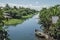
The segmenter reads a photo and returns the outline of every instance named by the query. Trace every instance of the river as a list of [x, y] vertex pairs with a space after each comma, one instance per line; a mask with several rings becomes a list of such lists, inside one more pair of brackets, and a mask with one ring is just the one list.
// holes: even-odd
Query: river
[[7, 29], [8, 30], [9, 38], [12, 40], [37, 40], [35, 36], [35, 31], [34, 33], [35, 29], [37, 29], [41, 30], [40, 25], [38, 23], [39, 18], [38, 20], [38, 15], [39, 14], [33, 16], [33, 17], [26, 20], [21, 24], [17, 24], [16, 26], [12, 26], [11, 24], [11, 26], [7, 26], [6, 30]]

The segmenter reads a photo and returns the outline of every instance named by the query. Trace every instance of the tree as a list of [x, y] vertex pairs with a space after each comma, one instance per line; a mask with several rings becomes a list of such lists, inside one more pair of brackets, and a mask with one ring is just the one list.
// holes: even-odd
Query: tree
[[14, 8], [14, 9], [18, 9], [15, 5]]
[[6, 6], [5, 5], [4, 10], [9, 10], [10, 8], [10, 7], [7, 3]]
[[[43, 8], [40, 12], [40, 16], [39, 14], [40, 20], [41, 25], [42, 24], [44, 28], [50, 31], [48, 31], [49, 34], [54, 35], [52, 36], [57, 38], [58, 36], [56, 35], [59, 35], [60, 31], [57, 30], [60, 28], [60, 20], [59, 22], [60, 18], [58, 21], [56, 24], [52, 24], [52, 19], [51, 21], [53, 15], [54, 16], [59, 16], [60, 17], [60, 5], [56, 5], [53, 7], [47, 8], [49, 9]], [[46, 32], [45, 30], [44, 31]]]
[[3, 25], [4, 24], [2, 20], [3, 20], [3, 12], [1, 8], [0, 9], [0, 24]]

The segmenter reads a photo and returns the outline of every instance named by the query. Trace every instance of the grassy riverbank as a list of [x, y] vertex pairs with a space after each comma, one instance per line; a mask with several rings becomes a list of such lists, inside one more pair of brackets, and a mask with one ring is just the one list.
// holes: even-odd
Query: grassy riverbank
[[33, 15], [33, 14], [25, 16], [24, 17], [23, 15], [21, 19], [9, 19], [8, 21], [6, 20], [3, 21], [5, 25], [14, 25], [22, 23], [25, 19], [31, 18]]
[[4, 20], [5, 25], [13, 25], [18, 24], [23, 22], [25, 20], [19, 19], [9, 19], [8, 21]]
[[34, 14], [38, 12], [39, 11], [37, 11], [34, 9], [27, 8], [21, 7], [17, 8], [16, 6], [13, 6], [13, 8], [8, 5], [10, 4], [6, 4], [4, 8], [2, 6], [2, 10], [0, 7], [0, 15], [1, 23], [3, 19], [4, 24], [7, 25], [11, 25], [21, 23], [25, 20], [32, 17]]
[[31, 15], [23, 16], [21, 17], [24, 19], [30, 18], [34, 15], [33, 14], [29, 14]]

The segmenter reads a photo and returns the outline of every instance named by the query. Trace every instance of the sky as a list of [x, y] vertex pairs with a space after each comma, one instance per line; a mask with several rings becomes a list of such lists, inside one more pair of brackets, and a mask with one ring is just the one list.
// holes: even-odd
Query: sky
[[53, 6], [59, 4], [60, 4], [60, 0], [0, 0], [0, 6], [5, 6], [5, 4], [9, 4], [11, 7], [15, 5], [15, 6], [19, 7], [20, 6], [31, 8], [38, 10], [39, 10], [44, 7], [48, 7], [47, 8], [51, 6]]

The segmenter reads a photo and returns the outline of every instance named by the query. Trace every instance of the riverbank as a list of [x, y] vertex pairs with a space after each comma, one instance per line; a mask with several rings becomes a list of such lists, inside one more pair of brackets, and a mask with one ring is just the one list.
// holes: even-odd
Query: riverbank
[[31, 18], [34, 14], [29, 14], [31, 15], [23, 16], [21, 17], [24, 19]]
[[32, 17], [33, 15], [34, 14], [29, 14], [31, 15], [24, 16], [23, 15], [21, 19], [9, 19], [8, 21], [6, 20], [3, 21], [5, 25], [14, 25], [18, 24], [23, 23], [24, 20]]
[[38, 25], [37, 21], [39, 20], [35, 17], [38, 16], [38, 15], [39, 14], [35, 15], [31, 18], [26, 19], [26, 21], [22, 22], [24, 23], [18, 24], [15, 26], [12, 25], [8, 26], [4, 26], [5, 29], [9, 31], [8, 32], [9, 36], [8, 37], [12, 40], [38, 40], [35, 36], [34, 28], [35, 30], [35, 28], [39, 30], [40, 30], [40, 25]]
[[60, 14], [59, 16], [60, 12], [60, 11], [58, 7], [60, 7], [56, 5], [52, 7], [51, 7], [47, 9], [48, 8], [42, 8], [42, 10], [40, 10], [39, 19], [40, 17], [40, 22], [38, 23], [42, 24], [43, 29], [44, 27], [44, 32], [47, 33], [55, 39], [59, 40], [60, 38]]
[[7, 25], [15, 25], [23, 22], [23, 20], [21, 19], [9, 19], [8, 21], [4, 20], [4, 24]]

